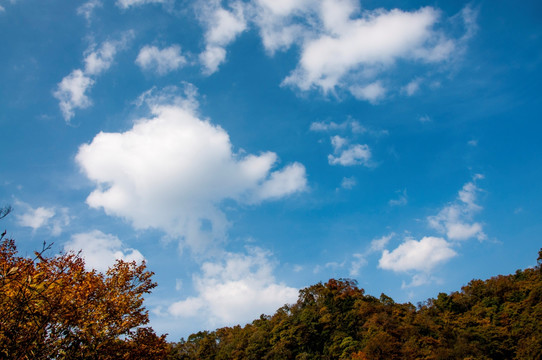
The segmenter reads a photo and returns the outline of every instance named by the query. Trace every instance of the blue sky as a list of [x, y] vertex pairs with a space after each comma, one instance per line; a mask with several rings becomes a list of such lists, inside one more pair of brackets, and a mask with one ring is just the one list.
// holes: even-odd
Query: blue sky
[[1, 221], [23, 254], [30, 254], [44, 242], [54, 243], [52, 252], [82, 250], [88, 266], [102, 272], [118, 258], [147, 262], [159, 285], [146, 301], [155, 330], [175, 340], [194, 331], [244, 323], [296, 300], [298, 289], [331, 278], [354, 278], [371, 295], [386, 293], [398, 301], [420, 302], [440, 292], [458, 290], [472, 278], [485, 278], [534, 265], [540, 241], [542, 206], [541, 176], [542, 6], [537, 1], [511, 2], [304, 0], [199, 1], [161, 0], [110, 0], [73, 1], [0, 0], [0, 121], [3, 149], [0, 159], [0, 198], [3, 205], [13, 205], [13, 214]]

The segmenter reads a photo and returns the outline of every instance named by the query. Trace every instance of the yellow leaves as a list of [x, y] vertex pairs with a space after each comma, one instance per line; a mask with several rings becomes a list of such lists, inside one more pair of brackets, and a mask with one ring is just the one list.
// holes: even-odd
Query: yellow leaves
[[[43, 252], [36, 252], [34, 260], [17, 256], [13, 240], [1, 240], [0, 245], [0, 267], [2, 274], [0, 281], [0, 353], [2, 358], [24, 359], [29, 354], [33, 353], [32, 358], [55, 358], [59, 359], [82, 358], [95, 358], [98, 354], [100, 359], [119, 358], [119, 351], [134, 351], [140, 354], [141, 359], [163, 358], [166, 345], [164, 338], [159, 338], [149, 329], [141, 340], [151, 342], [158, 347], [153, 350], [149, 347], [135, 351], [141, 344], [133, 344], [132, 335], [136, 334], [131, 330], [148, 323], [148, 315], [143, 305], [143, 296], [157, 285], [151, 281], [152, 273], [147, 271], [144, 265], [138, 266], [134, 263], [119, 262], [104, 275], [93, 271], [85, 271], [84, 262], [77, 254], [62, 254], [58, 256], [46, 257]], [[139, 357], [121, 356], [121, 358], [137, 359]]]
[[19, 267], [15, 266], [14, 266], [10, 268], [4, 276], [9, 276], [16, 273], [19, 269]]

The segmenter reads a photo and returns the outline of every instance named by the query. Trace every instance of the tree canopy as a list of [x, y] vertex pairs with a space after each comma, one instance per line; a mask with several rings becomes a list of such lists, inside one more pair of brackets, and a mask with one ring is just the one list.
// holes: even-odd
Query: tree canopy
[[5, 233], [0, 236], [0, 358], [16, 359], [164, 359], [167, 347], [165, 336], [158, 337], [151, 328], [140, 327], [148, 322], [148, 313], [143, 306], [143, 296], [151, 291], [156, 285], [151, 278], [153, 274], [146, 270], [145, 264], [138, 265], [134, 262], [119, 261], [104, 274], [86, 270], [84, 260], [77, 254], [69, 253], [56, 256], [46, 256], [46, 247], [31, 258], [18, 256], [14, 241], [6, 238]]
[[246, 326], [225, 327], [211, 332], [199, 332], [172, 345], [169, 358], [174, 359], [501, 359], [542, 359], [542, 253], [541, 249], [537, 267], [518, 271], [512, 275], [494, 277], [488, 280], [473, 280], [459, 291], [448, 294], [443, 293], [416, 306], [409, 303], [400, 304], [384, 294], [378, 298], [365, 294], [363, 289], [358, 288], [355, 281], [347, 279], [331, 280], [311, 286], [300, 291], [298, 300], [295, 304], [282, 307], [272, 316], [262, 316]]

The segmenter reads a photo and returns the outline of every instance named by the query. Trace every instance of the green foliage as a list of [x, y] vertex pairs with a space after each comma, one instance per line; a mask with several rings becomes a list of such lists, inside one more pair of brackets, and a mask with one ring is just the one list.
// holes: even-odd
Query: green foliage
[[364, 290], [358, 288], [356, 282], [348, 279], [330, 280], [325, 284], [320, 283], [301, 290], [297, 303], [280, 308], [273, 316], [263, 316], [242, 328], [238, 326], [222, 328], [212, 332], [200, 332], [171, 346], [169, 359], [403, 359], [542, 359], [542, 248], [535, 269], [518, 270], [514, 275], [495, 277], [485, 281], [473, 280], [459, 291], [450, 294], [440, 293], [436, 299], [430, 299], [416, 308], [413, 304], [399, 304], [384, 294], [377, 298], [364, 294]]

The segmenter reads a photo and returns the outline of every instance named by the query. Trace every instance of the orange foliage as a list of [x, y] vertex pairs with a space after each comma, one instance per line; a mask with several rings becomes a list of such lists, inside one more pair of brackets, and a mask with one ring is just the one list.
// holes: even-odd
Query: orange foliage
[[167, 347], [165, 336], [159, 337], [149, 328], [137, 328], [148, 322], [148, 313], [143, 306], [143, 295], [150, 292], [156, 285], [151, 279], [153, 273], [146, 271], [145, 264], [140, 265], [119, 261], [104, 274], [85, 270], [83, 258], [76, 254], [63, 254], [51, 257], [44, 257], [44, 251], [36, 252], [34, 258], [19, 257], [13, 240], [4, 239], [4, 234], [0, 238], [0, 357], [11, 359], [80, 359], [84, 358], [103, 359], [161, 359], [165, 357]]

